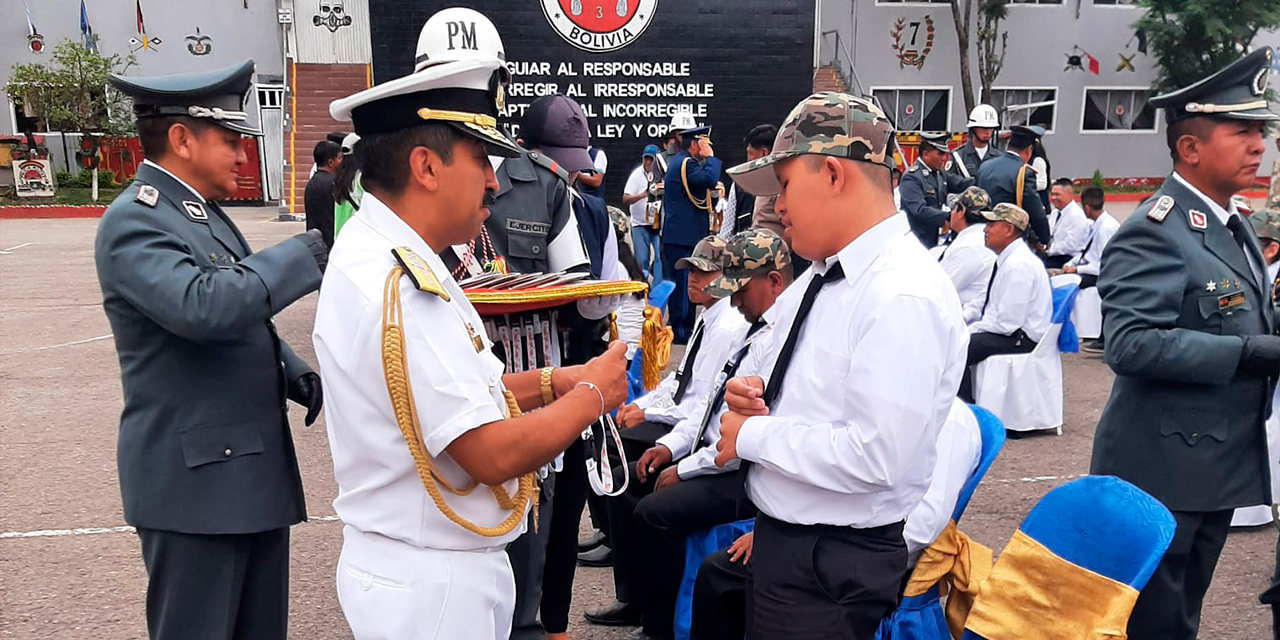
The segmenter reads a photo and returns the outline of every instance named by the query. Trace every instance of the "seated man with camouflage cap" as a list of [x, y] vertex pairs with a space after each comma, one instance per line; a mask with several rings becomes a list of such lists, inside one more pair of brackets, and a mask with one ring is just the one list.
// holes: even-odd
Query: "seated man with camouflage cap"
[[982, 308], [996, 256], [985, 244], [984, 238], [987, 220], [983, 215], [990, 205], [990, 199], [986, 192], [973, 185], [957, 196], [950, 212], [950, 227], [956, 235], [952, 242], [941, 250], [938, 257], [939, 264], [951, 279], [959, 296], [967, 323], [976, 322], [981, 316]]
[[[611, 502], [609, 519], [615, 552], [615, 584], [620, 605], [587, 615], [589, 621], [614, 624], [643, 624], [636, 638], [669, 638], [673, 632], [673, 612], [684, 567], [684, 541], [691, 532], [754, 516], [733, 465], [726, 468], [715, 465], [715, 445], [719, 438], [719, 418], [724, 412], [724, 383], [736, 373], [765, 326], [763, 316], [793, 280], [789, 249], [780, 235], [765, 229], [751, 229], [732, 236], [724, 253], [722, 274], [706, 287], [706, 294], [718, 298], [728, 298], [749, 324], [736, 332], [732, 351], [715, 375], [710, 395], [702, 399], [700, 412], [688, 416], [637, 463], [635, 490]], [[646, 483], [660, 469], [655, 481]]]

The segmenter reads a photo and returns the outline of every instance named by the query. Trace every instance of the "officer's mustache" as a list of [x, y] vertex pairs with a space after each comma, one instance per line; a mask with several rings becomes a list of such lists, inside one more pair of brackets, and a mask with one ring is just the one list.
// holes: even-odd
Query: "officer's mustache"
[[482, 206], [489, 207], [496, 204], [496, 191], [490, 190], [486, 190], [484, 197], [482, 201]]

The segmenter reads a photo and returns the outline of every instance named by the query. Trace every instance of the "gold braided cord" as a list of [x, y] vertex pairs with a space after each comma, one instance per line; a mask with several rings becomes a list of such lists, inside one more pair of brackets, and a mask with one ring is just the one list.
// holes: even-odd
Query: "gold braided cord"
[[[476, 481], [461, 489], [452, 486], [444, 476], [437, 471], [424, 445], [409, 377], [402, 328], [403, 316], [399, 293], [399, 280], [404, 271], [397, 265], [388, 274], [384, 287], [382, 330], [382, 353], [384, 374], [393, 411], [423, 485], [437, 507], [446, 518], [468, 531], [484, 537], [500, 537], [513, 531], [523, 519], [526, 507], [531, 505], [536, 528], [538, 492], [533, 472], [520, 476], [517, 493], [510, 497], [502, 486], [488, 486], [500, 508], [511, 513], [499, 524], [492, 527], [482, 527], [462, 517], [449, 506], [440, 491], [441, 487], [453, 495], [466, 496], [479, 485]], [[520, 410], [513, 395], [508, 391], [504, 391], [509, 417], [519, 416]]]
[[642, 361], [642, 387], [646, 390], [653, 390], [658, 385], [662, 369], [670, 362], [670, 350], [673, 340], [673, 332], [671, 328], [664, 325], [662, 313], [657, 308], [647, 305], [644, 311], [644, 320], [641, 337], [640, 346]]
[[630, 294], [647, 290], [646, 283], [635, 281], [603, 281], [569, 286], [514, 290], [495, 290], [473, 289], [465, 291], [466, 296], [472, 304], [502, 304], [571, 301], [594, 297]]

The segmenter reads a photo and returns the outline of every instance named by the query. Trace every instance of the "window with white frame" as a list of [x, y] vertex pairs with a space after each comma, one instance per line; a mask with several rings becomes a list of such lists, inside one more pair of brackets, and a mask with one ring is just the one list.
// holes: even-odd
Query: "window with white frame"
[[1018, 125], [1038, 125], [1050, 133], [1055, 129], [1057, 88], [993, 88], [987, 102], [993, 106], [1000, 114], [1002, 126], [1007, 127]]
[[1156, 128], [1156, 110], [1149, 104], [1150, 90], [1141, 88], [1086, 88], [1081, 130], [1086, 133], [1101, 132], [1154, 132]]
[[1136, 0], [1093, 0], [1093, 4], [1105, 6], [1113, 6], [1132, 7], [1137, 5]]
[[917, 131], [949, 131], [949, 121], [951, 97], [951, 89], [947, 87], [896, 87], [892, 88], [872, 88], [872, 94], [893, 121], [895, 130], [904, 132]]
[[1064, 4], [1064, 0], [1008, 0], [1008, 4], [1017, 5], [1017, 4], [1030, 5], [1060, 5]]
[[876, 0], [876, 5], [902, 5], [925, 4], [950, 4], [951, 0]]

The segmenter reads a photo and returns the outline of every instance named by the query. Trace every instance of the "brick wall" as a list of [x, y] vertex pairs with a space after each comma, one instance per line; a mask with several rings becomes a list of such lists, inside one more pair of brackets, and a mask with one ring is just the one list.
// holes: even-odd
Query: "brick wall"
[[[658, 142], [648, 135], [648, 125], [660, 122], [665, 130], [671, 117], [628, 119], [604, 117], [603, 104], [707, 104], [707, 116], [698, 120], [713, 126], [717, 154], [729, 167], [746, 159], [743, 138], [753, 126], [763, 123], [780, 124], [795, 104], [813, 91], [814, 2], [779, 2], [775, 0], [661, 0], [642, 36], [623, 48], [607, 52], [587, 51], [573, 46], [554, 31], [539, 1], [475, 0], [464, 3], [489, 16], [501, 35], [509, 62], [548, 61], [554, 66], [550, 74], [517, 74], [516, 83], [556, 83], [560, 92], [567, 92], [569, 85], [579, 84], [588, 97], [573, 97], [598, 113], [590, 122], [593, 144], [604, 149], [610, 158], [604, 185], [608, 201], [618, 205], [630, 169], [639, 163], [643, 145]], [[454, 0], [369, 0], [374, 77], [380, 83], [411, 72], [417, 40], [424, 22], [438, 9], [459, 4]], [[714, 96], [710, 98], [629, 98], [593, 97], [593, 84], [618, 83], [714, 83]], [[688, 77], [588, 77], [582, 74], [584, 62], [669, 62], [690, 64]], [[644, 125], [643, 135], [599, 136], [598, 127]], [[612, 0], [582, 0], [583, 13], [612, 12], [617, 4]], [[554, 67], [561, 62], [571, 63], [579, 75], [575, 77], [558, 76]], [[513, 94], [507, 100], [510, 105], [526, 104], [534, 99]], [[519, 115], [503, 119], [508, 123], [518, 123]]]
[[[296, 177], [293, 212], [301, 213], [303, 209], [303, 195], [313, 161], [313, 148], [331, 131], [351, 131], [351, 123], [334, 121], [329, 114], [329, 104], [334, 100], [348, 96], [366, 88], [366, 66], [353, 64], [297, 64], [297, 119], [295, 123], [295, 154], [293, 172]], [[284, 148], [287, 157], [289, 147], [289, 133], [285, 132]], [[289, 176], [286, 172], [285, 179], [286, 195], [289, 187]], [[287, 196], [284, 204], [290, 205]]]
[[846, 92], [847, 88], [837, 69], [831, 66], [824, 66], [818, 68], [815, 72], [813, 82], [813, 88], [815, 92], [823, 92], [827, 91], [840, 92]]

